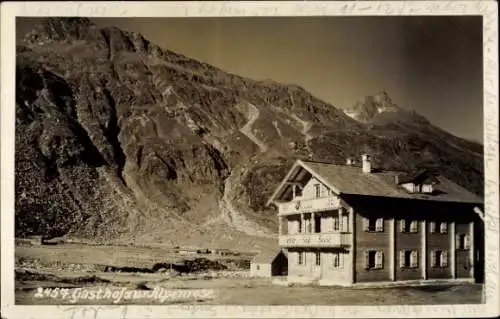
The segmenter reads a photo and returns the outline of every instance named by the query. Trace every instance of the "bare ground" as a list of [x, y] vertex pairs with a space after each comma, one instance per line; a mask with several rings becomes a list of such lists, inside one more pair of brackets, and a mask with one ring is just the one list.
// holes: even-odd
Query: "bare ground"
[[[383, 288], [354, 288], [299, 286], [286, 287], [275, 285], [267, 278], [248, 278], [248, 270], [243, 267], [229, 267], [224, 270], [211, 270], [182, 274], [167, 271], [145, 272], [139, 268], [150, 269], [152, 264], [169, 261], [170, 255], [167, 250], [155, 247], [116, 247], [73, 245], [64, 244], [49, 246], [17, 246], [16, 251], [16, 304], [113, 304], [113, 298], [91, 299], [75, 299], [70, 296], [81, 296], [83, 287], [87, 292], [127, 290], [132, 293], [151, 293], [156, 289], [168, 294], [170, 290], [193, 292], [203, 289], [211, 291], [211, 295], [203, 297], [196, 295], [175, 299], [160, 300], [149, 297], [137, 297], [127, 300], [119, 300], [116, 304], [178, 304], [182, 303], [206, 305], [391, 305], [409, 304], [413, 305], [426, 304], [476, 304], [481, 302], [482, 285], [473, 284], [447, 285], [423, 287]], [[39, 294], [38, 287], [63, 289], [67, 294], [65, 298]], [[224, 262], [224, 259], [237, 258], [245, 259], [249, 257], [212, 256], [212, 259]], [[108, 270], [102, 266], [128, 267], [133, 270]], [[175, 254], [176, 261], [186, 257]]]

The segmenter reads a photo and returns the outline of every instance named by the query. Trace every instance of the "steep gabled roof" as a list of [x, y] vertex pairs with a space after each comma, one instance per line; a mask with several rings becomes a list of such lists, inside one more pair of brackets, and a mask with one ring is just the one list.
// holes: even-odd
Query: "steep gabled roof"
[[361, 168], [352, 166], [298, 160], [268, 202], [269, 204], [283, 194], [287, 180], [297, 174], [299, 167], [308, 172], [333, 190], [338, 195], [344, 194], [413, 199], [448, 202], [458, 202], [476, 204], [482, 204], [483, 200], [481, 198], [442, 176], [432, 176], [436, 181], [433, 194], [410, 193], [396, 183], [396, 176], [400, 176], [402, 172], [390, 171], [375, 171], [371, 173], [363, 173]]

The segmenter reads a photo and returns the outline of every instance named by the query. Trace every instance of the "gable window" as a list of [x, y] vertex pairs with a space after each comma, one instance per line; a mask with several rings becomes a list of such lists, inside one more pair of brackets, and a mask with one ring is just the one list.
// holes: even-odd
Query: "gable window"
[[413, 233], [418, 232], [418, 221], [412, 220], [413, 221], [405, 220], [400, 220], [400, 231], [403, 232], [409, 232]]
[[317, 198], [321, 197], [321, 185], [319, 184], [314, 184], [315, 196]]
[[298, 252], [298, 264], [300, 265], [304, 264], [303, 256], [303, 252]]
[[295, 197], [298, 197], [302, 196], [302, 188], [300, 186], [296, 185], [294, 185], [295, 189]]
[[375, 218], [371, 217], [369, 218], [365, 218], [364, 221], [364, 230], [370, 232], [383, 232], [384, 229], [383, 224], [383, 218]]
[[333, 255], [333, 268], [342, 268], [343, 266], [343, 264], [341, 258], [342, 256], [340, 252], [334, 252]]
[[457, 234], [457, 239], [456, 248], [460, 250], [465, 250], [470, 249], [470, 238], [468, 235], [464, 234], [459, 234], [458, 236]]
[[318, 252], [315, 253], [315, 258], [316, 264], [318, 267], [321, 263], [321, 254]]
[[401, 250], [399, 256], [399, 260], [400, 268], [417, 268], [418, 266], [418, 251], [414, 250]]
[[365, 252], [365, 268], [368, 269], [382, 269], [383, 267], [383, 251], [369, 250]]
[[436, 250], [431, 252], [431, 267], [446, 267], [448, 266], [448, 262], [447, 251], [443, 250]]

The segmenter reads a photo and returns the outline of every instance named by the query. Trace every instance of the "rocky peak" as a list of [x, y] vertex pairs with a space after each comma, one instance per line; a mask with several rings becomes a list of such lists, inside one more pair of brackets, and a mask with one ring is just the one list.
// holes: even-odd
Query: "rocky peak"
[[396, 104], [392, 100], [388, 93], [384, 89], [378, 93], [374, 95], [365, 96], [362, 100], [357, 102], [353, 107], [344, 109], [344, 113], [350, 117], [360, 122], [368, 124], [383, 124], [389, 122], [404, 121], [409, 118], [416, 120], [415, 116], [420, 117], [419, 115], [412, 111], [408, 111], [401, 108]]
[[388, 94], [385, 90], [383, 90], [381, 91], [375, 95], [373, 97], [374, 102], [382, 107], [387, 108], [398, 108], [392, 101], [392, 100]]

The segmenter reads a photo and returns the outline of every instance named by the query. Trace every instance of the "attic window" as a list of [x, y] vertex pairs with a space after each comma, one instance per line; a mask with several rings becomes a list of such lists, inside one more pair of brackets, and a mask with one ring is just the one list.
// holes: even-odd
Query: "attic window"
[[434, 190], [432, 184], [417, 184], [409, 182], [410, 183], [405, 183], [401, 185], [410, 193], [417, 193], [428, 194], [432, 194]]
[[315, 196], [317, 198], [321, 197], [321, 185], [319, 184], [314, 184]]
[[404, 188], [410, 193], [414, 193], [431, 194], [434, 192], [434, 185], [439, 184], [439, 180], [434, 173], [429, 172], [426, 170], [415, 173], [406, 174], [399, 176], [395, 176], [395, 181], [397, 185], [400, 185]]
[[433, 185], [431, 184], [425, 184], [421, 185], [421, 191], [422, 193], [431, 194], [433, 191]]

